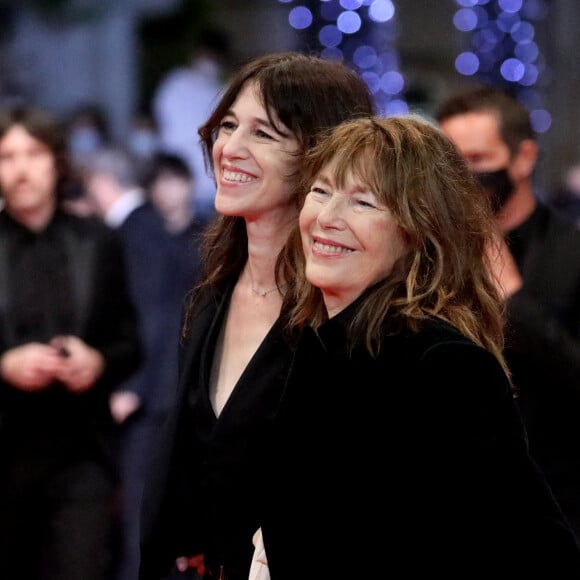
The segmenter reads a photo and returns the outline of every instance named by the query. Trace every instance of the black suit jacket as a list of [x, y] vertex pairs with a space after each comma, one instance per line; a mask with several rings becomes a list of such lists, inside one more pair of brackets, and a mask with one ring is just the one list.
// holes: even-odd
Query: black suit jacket
[[180, 351], [180, 377], [175, 407], [171, 410], [157, 442], [157, 449], [146, 481], [143, 507], [140, 579], [145, 580], [160, 579], [166, 575], [176, 557], [204, 552], [207, 564], [215, 571], [224, 565], [228, 580], [247, 580], [253, 550], [252, 536], [260, 524], [261, 481], [272, 419], [275, 414], [291, 358], [291, 349], [283, 340], [280, 324], [275, 324], [246, 368], [219, 417], [215, 416], [209, 397], [209, 380], [216, 342], [230, 299], [232, 286], [219, 291], [203, 291], [196, 303], [187, 337], [183, 340]]
[[[103, 354], [106, 370], [95, 386], [81, 394], [73, 394], [57, 384], [47, 390], [36, 393], [23, 392], [0, 380], [0, 456], [3, 465], [21, 459], [33, 465], [36, 459], [47, 460], [47, 469], [70, 462], [95, 461], [107, 469], [112, 477], [115, 469], [114, 426], [109, 410], [108, 397], [111, 390], [135, 370], [140, 360], [140, 349], [135, 312], [128, 292], [123, 253], [117, 234], [95, 219], [78, 217], [57, 212], [54, 218], [59, 237], [63, 242], [70, 267], [72, 296], [61, 296], [75, 305], [72, 333]], [[10, 267], [7, 254], [10, 217], [0, 211], [0, 354], [17, 345], [12, 321], [9, 288]], [[90, 484], [78, 493], [94, 493], [102, 486], [103, 478], [95, 478], [94, 489]], [[38, 288], [39, 296], [45, 289]]]
[[511, 297], [507, 305], [506, 356], [515, 384], [519, 391], [518, 403], [523, 413], [529, 437], [531, 452], [542, 468], [563, 508], [580, 536], [580, 396], [580, 232], [571, 224], [543, 205], [538, 205], [533, 215], [509, 235], [509, 242], [523, 279], [523, 288]]
[[380, 354], [375, 360], [360, 346], [350, 355], [345, 351], [349, 325], [356, 303], [321, 327], [319, 336], [306, 329], [296, 354], [281, 403], [269, 464], [264, 466], [263, 496], [268, 504], [263, 522], [263, 534], [272, 580], [336, 578], [346, 576], [354, 578], [481, 578], [538, 576], [558, 578], [577, 578], [580, 573], [580, 556], [573, 535], [528, 452], [525, 435], [506, 376], [495, 358], [446, 324], [436, 320], [425, 321], [418, 332], [385, 333]]
[[178, 234], [167, 232], [160, 215], [148, 201], [134, 210], [118, 228], [126, 253], [131, 294], [138, 312], [145, 355], [141, 369], [120, 387], [136, 392], [141, 400], [141, 412], [160, 420], [166, 414], [175, 393], [178, 373], [178, 348], [181, 326], [181, 309], [183, 298], [194, 285], [200, 273], [200, 260], [197, 249], [200, 235], [205, 223], [195, 220], [183, 231]]

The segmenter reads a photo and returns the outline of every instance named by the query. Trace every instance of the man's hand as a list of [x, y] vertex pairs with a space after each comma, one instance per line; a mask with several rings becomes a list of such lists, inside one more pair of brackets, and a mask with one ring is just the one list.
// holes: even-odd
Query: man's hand
[[83, 340], [75, 336], [58, 336], [53, 339], [50, 344], [60, 354], [61, 364], [57, 371], [55, 378], [63, 384], [68, 391], [75, 393], [82, 393], [90, 389], [96, 382], [102, 374], [104, 369], [104, 359], [100, 352], [86, 344]]
[[141, 398], [133, 391], [126, 390], [112, 393], [109, 399], [109, 407], [114, 420], [118, 424], [122, 424], [125, 420], [139, 409], [141, 405]]
[[20, 390], [30, 392], [42, 391], [52, 384], [63, 371], [63, 359], [59, 354], [58, 349], [53, 346], [40, 343], [28, 343], [5, 351], [0, 360], [0, 374], [5, 381]]

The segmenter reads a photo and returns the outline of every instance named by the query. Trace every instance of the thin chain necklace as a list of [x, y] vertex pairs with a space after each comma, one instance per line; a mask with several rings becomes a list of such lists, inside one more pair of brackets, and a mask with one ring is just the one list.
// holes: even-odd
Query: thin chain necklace
[[264, 298], [271, 293], [278, 289], [277, 285], [267, 290], [260, 290], [256, 289], [252, 284], [251, 289], [252, 293], [263, 298]]

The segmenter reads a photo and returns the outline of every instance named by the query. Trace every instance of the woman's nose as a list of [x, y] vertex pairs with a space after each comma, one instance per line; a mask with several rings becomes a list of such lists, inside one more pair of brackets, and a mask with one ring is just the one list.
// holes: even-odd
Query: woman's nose
[[321, 209], [318, 215], [318, 222], [324, 227], [332, 227], [336, 228], [344, 225], [344, 201], [335, 195], [334, 194]]
[[226, 137], [222, 150], [224, 155], [228, 157], [243, 157], [247, 155], [247, 137], [245, 136], [243, 131], [238, 128]]

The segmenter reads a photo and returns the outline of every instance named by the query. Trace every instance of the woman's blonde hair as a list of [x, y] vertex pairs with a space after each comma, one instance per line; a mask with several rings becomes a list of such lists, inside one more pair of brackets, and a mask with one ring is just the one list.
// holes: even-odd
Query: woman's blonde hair
[[[411, 251], [396, 264], [391, 275], [375, 286], [362, 302], [351, 327], [352, 342], [363, 341], [371, 354], [376, 355], [380, 348], [382, 329], [388, 315], [390, 328], [416, 330], [423, 319], [435, 317], [448, 322], [478, 344], [492, 351], [506, 369], [503, 357], [503, 305], [488, 263], [488, 250], [495, 242], [496, 227], [487, 196], [474, 178], [454, 144], [432, 123], [416, 115], [363, 119], [346, 122], [329, 132], [305, 157], [302, 192], [305, 196], [319, 171], [332, 163], [336, 185], [341, 188], [349, 175], [368, 187], [382, 204], [390, 210], [408, 237]], [[287, 299], [290, 328], [319, 327], [328, 318], [320, 291], [309, 283], [304, 274], [304, 263], [299, 230], [295, 228], [279, 260], [279, 266], [286, 280], [295, 280]]]

